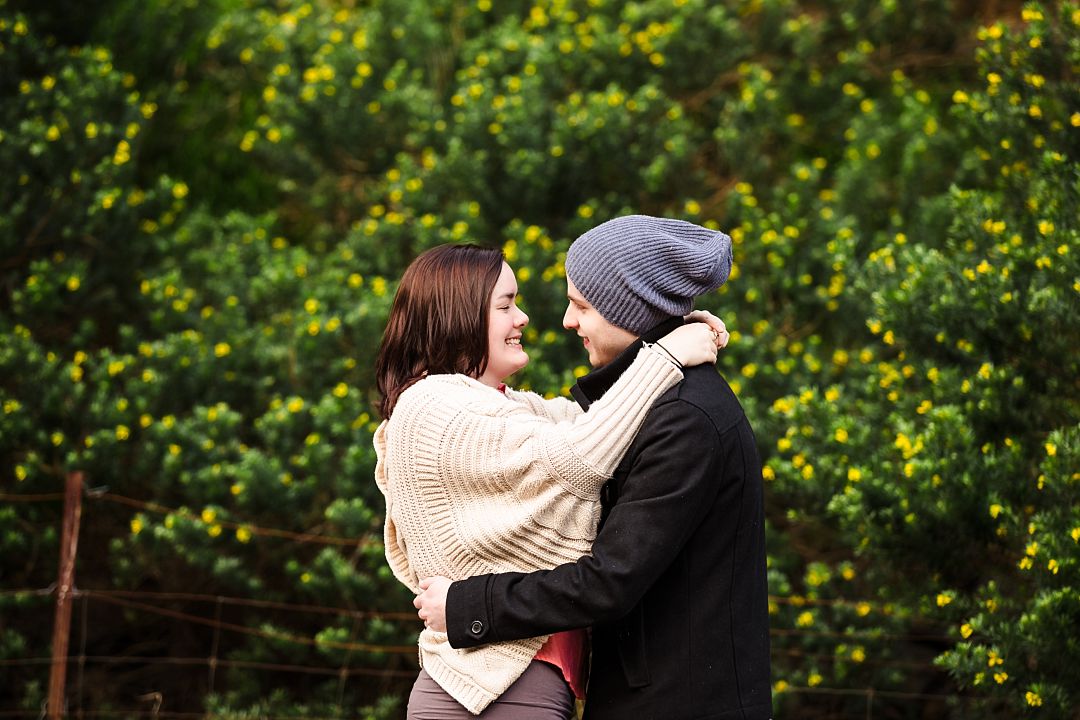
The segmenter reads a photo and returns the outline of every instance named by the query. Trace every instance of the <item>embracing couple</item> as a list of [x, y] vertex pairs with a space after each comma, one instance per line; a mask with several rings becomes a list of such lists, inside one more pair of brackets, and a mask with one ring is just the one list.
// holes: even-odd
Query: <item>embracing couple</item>
[[460, 718], [563, 720], [574, 717], [576, 698], [585, 699], [584, 720], [765, 720], [772, 716], [762, 475], [753, 432], [735, 395], [714, 366], [717, 350], [727, 344], [726, 327], [708, 312], [692, 311], [694, 298], [722, 286], [731, 269], [731, 240], [726, 234], [679, 220], [633, 215], [607, 221], [576, 239], [564, 259], [568, 304], [562, 323], [582, 339], [593, 369], [572, 388], [573, 400], [514, 390], [503, 382], [529, 362], [521, 341], [528, 318], [517, 306], [516, 278], [498, 250], [466, 245], [443, 245], [423, 253], [406, 269], [395, 297], [376, 365], [383, 421], [376, 433], [376, 482], [386, 498], [385, 545], [387, 560], [396, 577], [418, 595], [414, 604], [426, 625], [419, 638], [421, 671], [409, 698], [409, 720]]

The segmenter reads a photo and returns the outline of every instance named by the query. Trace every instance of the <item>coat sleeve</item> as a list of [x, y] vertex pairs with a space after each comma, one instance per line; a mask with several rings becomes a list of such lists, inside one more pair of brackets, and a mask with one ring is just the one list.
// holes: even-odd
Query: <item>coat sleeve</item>
[[552, 569], [526, 573], [487, 574], [452, 583], [446, 605], [447, 631], [451, 645], [460, 649], [497, 641], [529, 637], [614, 620], [628, 613], [679, 553], [708, 510], [718, 490], [715, 478], [723, 461], [719, 436], [705, 412], [677, 398], [655, 407], [649, 417], [627, 481], [593, 545], [592, 555]]

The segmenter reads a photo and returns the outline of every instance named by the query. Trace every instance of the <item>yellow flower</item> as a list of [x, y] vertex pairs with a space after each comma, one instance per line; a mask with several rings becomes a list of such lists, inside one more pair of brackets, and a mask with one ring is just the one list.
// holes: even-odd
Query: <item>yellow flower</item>
[[236, 528], [236, 537], [238, 541], [242, 543], [246, 543], [250, 541], [252, 537], [252, 532], [248, 528], [244, 527]]
[[808, 627], [814, 624], [814, 619], [813, 614], [809, 611], [803, 611], [796, 620], [797, 627]]
[[1034, 692], [1029, 691], [1025, 693], [1025, 699], [1028, 704], [1033, 707], [1037, 707], [1041, 706], [1043, 702], [1041, 696]]
[[1056, 444], [1047, 442], [1044, 447], [1047, 455], [1052, 457], [1056, 455], [1057, 451]]
[[936, 598], [936, 600], [938, 607], [944, 607], [952, 602], [953, 598], [949, 594], [945, 593], [939, 593]]
[[994, 674], [994, 678], [997, 683], [1001, 684], [1005, 683], [1009, 676], [1007, 672], [1001, 671]]
[[122, 165], [130, 160], [130, 144], [125, 140], [121, 140], [117, 145], [113, 158], [113, 163], [116, 165]]
[[230, 354], [231, 348], [229, 344], [224, 342], [219, 342], [214, 347], [214, 352], [215, 356], [220, 357], [224, 357]]
[[144, 526], [142, 518], [136, 515], [130, 522], [130, 529], [132, 534], [136, 535], [140, 533]]
[[967, 623], [963, 623], [965, 624], [961, 625], [960, 632], [962, 638], [966, 639], [970, 637], [973, 633], [973, 629], [971, 625]]

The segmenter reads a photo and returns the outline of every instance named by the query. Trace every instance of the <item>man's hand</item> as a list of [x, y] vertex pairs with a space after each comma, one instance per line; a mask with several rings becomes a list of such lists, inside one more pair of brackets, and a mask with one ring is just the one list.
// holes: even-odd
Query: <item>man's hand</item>
[[413, 604], [417, 608], [420, 619], [424, 621], [426, 627], [435, 631], [446, 632], [446, 617], [445, 608], [447, 596], [451, 581], [447, 577], [436, 576], [422, 579], [419, 584], [422, 592], [414, 599]]

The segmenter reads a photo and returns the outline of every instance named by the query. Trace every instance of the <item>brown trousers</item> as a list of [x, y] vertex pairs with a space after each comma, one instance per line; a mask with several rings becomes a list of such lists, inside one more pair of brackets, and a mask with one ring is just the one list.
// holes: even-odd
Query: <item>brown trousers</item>
[[421, 670], [410, 695], [407, 712], [407, 720], [567, 720], [574, 717], [575, 705], [573, 696], [559, 670], [545, 662], [533, 661], [519, 678], [495, 701], [478, 716], [473, 715], [442, 689], [425, 671]]

